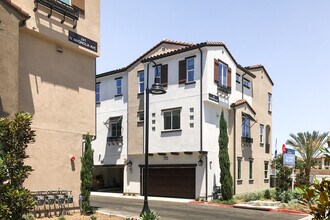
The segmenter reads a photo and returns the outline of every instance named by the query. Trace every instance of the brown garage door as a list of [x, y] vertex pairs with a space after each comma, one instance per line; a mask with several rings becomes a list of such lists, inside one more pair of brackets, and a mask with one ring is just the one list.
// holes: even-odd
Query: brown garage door
[[149, 168], [148, 192], [149, 195], [151, 196], [170, 197], [195, 199], [195, 168], [176, 168], [172, 167], [170, 168]]

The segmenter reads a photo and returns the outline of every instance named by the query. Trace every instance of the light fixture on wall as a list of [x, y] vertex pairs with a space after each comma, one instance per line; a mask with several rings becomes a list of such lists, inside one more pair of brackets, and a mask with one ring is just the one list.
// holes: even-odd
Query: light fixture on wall
[[198, 162], [198, 166], [202, 166], [203, 165], [203, 161], [201, 157], [200, 158]]
[[132, 161], [129, 161], [125, 164], [129, 167], [132, 167]]

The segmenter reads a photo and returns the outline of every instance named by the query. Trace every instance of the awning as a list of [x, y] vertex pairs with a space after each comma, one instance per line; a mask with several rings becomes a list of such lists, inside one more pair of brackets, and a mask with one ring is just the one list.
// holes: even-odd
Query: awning
[[122, 116], [117, 116], [115, 117], [109, 117], [109, 119], [105, 122], [104, 123], [105, 126], [109, 129], [110, 129], [110, 125], [115, 124], [116, 124], [122, 120]]
[[242, 113], [242, 116], [244, 116], [250, 119], [251, 121], [256, 122], [258, 122], [254, 119], [255, 118], [250, 115], [251, 114], [243, 113]]

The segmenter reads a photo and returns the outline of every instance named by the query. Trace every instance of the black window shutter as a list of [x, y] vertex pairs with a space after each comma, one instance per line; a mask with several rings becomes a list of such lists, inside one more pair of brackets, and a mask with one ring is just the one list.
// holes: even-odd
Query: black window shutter
[[183, 84], [186, 83], [186, 60], [181, 60], [183, 61], [179, 61], [179, 84]]
[[162, 65], [161, 68], [161, 83], [163, 87], [167, 87], [168, 83], [168, 65], [166, 64], [164, 65]]

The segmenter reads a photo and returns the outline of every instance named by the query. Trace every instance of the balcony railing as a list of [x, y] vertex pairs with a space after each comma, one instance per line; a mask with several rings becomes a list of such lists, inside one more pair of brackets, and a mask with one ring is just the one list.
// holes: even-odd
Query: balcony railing
[[231, 94], [231, 87], [226, 86], [218, 84], [218, 92], [223, 92], [227, 94]]
[[40, 4], [50, 9], [50, 10], [47, 17], [49, 18], [52, 16], [53, 10], [62, 15], [63, 15], [61, 22], [63, 24], [67, 17], [73, 20], [73, 29], [75, 29], [77, 25], [77, 21], [79, 17], [79, 11], [70, 5], [67, 4], [59, 0], [35, 0], [34, 3], [35, 3], [35, 7], [33, 10], [33, 11], [37, 11]]
[[116, 136], [114, 137], [107, 137], [107, 143], [109, 144], [113, 144], [113, 145], [117, 144], [118, 145], [122, 145], [123, 141], [123, 136]]
[[245, 137], [243, 135], [241, 139], [242, 143], [247, 143], [252, 144], [253, 142], [253, 138], [249, 137]]

